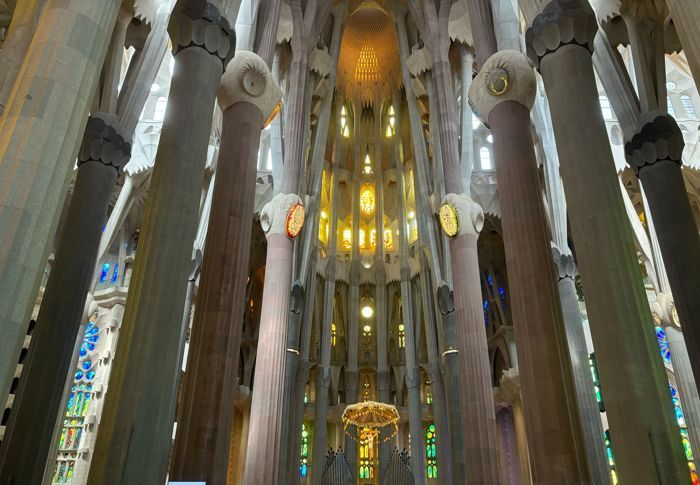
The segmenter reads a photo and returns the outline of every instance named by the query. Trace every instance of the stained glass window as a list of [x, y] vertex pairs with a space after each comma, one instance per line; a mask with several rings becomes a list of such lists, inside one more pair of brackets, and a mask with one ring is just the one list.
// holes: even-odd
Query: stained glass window
[[349, 137], [350, 134], [349, 129], [347, 113], [347, 109], [344, 105], [341, 109], [340, 118], [340, 126], [341, 134], [345, 137]]
[[605, 408], [604, 403], [602, 397], [601, 388], [598, 375], [596, 362], [594, 353], [589, 355], [589, 365], [593, 382], [596, 398], [600, 412], [605, 412]]
[[665, 364], [671, 364], [671, 354], [668, 346], [668, 342], [667, 337], [663, 328], [659, 327], [655, 327], [659, 348], [660, 348], [660, 352]]
[[401, 322], [398, 326], [398, 340], [399, 348], [405, 348], [405, 325]]
[[434, 424], [430, 424], [426, 429], [425, 437], [426, 449], [426, 470], [428, 478], [438, 478], [438, 473], [436, 457], [436, 429]]
[[104, 263], [100, 274], [99, 283], [103, 283], [106, 281], [110, 266], [110, 264], [108, 263]]
[[335, 323], [331, 323], [331, 342], [332, 346], [336, 346], [337, 336], [337, 330], [336, 325]]
[[300, 462], [300, 477], [303, 478], [307, 477], [308, 473], [309, 463], [308, 465], [309, 447], [309, 428], [305, 423], [302, 424], [301, 439]]
[[111, 282], [112, 284], [116, 284], [117, 282], [119, 271], [119, 264], [117, 263], [115, 263], [114, 270], [112, 275]]
[[373, 479], [375, 472], [375, 466], [374, 462], [375, 450], [374, 451], [376, 433], [374, 433], [369, 428], [365, 428], [360, 433], [359, 456], [359, 479]]
[[361, 186], [360, 191], [360, 209], [363, 215], [370, 216], [374, 214], [375, 206], [375, 192], [374, 185], [370, 183], [366, 183]]

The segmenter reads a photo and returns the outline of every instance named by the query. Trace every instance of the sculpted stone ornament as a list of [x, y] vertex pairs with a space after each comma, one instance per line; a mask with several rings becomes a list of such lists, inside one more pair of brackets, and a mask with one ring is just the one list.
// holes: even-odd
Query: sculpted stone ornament
[[172, 13], [168, 29], [173, 44], [173, 55], [189, 47], [199, 47], [220, 58], [224, 67], [228, 64], [235, 52], [235, 33], [228, 22], [215, 5], [208, 2], [190, 2]]
[[651, 308], [653, 316], [658, 319], [662, 326], [673, 326], [680, 329], [681, 325], [676, 310], [672, 295], [665, 293], [658, 293], [656, 299]]
[[[261, 212], [260, 221], [261, 226], [267, 237], [276, 234], [291, 237], [288, 232], [287, 224], [291, 210], [297, 206], [303, 206], [301, 198], [295, 194], [285, 194], [279, 193], [269, 202], [264, 206]], [[303, 215], [301, 224], [303, 227]]]
[[530, 110], [533, 105], [536, 93], [536, 79], [535, 74], [526, 57], [518, 51], [506, 50], [493, 54], [484, 64], [472, 83], [469, 90], [469, 102], [477, 116], [487, 127], [489, 114], [496, 105], [505, 101], [515, 101]]
[[238, 102], [247, 102], [257, 106], [266, 121], [263, 127], [270, 123], [279, 110], [281, 104], [282, 92], [278, 84], [273, 78], [267, 65], [257, 54], [247, 51], [238, 51], [226, 68], [222, 78], [218, 99], [220, 107], [224, 111]]
[[120, 129], [116, 115], [104, 113], [94, 113], [88, 119], [82, 143], [78, 156], [78, 166], [88, 161], [101, 161], [104, 165], [113, 167], [119, 173], [130, 159], [131, 149], [131, 144], [126, 141]]
[[442, 208], [449, 205], [455, 213], [458, 223], [456, 228], [456, 232], [450, 237], [455, 237], [467, 234], [477, 236], [483, 228], [484, 222], [484, 213], [480, 206], [465, 194], [457, 194], [451, 193], [445, 195], [441, 209], [441, 226], [442, 224]]
[[540, 61], [548, 54], [554, 52], [562, 46], [571, 44], [582, 46], [592, 53], [595, 38], [598, 27], [595, 13], [587, 0], [551, 0], [535, 18], [526, 33], [527, 55], [535, 64], [539, 68]]
[[668, 161], [681, 165], [684, 142], [682, 133], [677, 123], [673, 117], [661, 111], [644, 112], [640, 118], [637, 131], [629, 141], [625, 143], [625, 154], [627, 161], [637, 175], [644, 169], [653, 165], [660, 161]]
[[552, 255], [558, 271], [558, 280], [560, 281], [567, 278], [574, 280], [576, 273], [576, 267], [573, 258], [573, 256], [570, 252], [566, 253], [562, 253], [558, 247], [552, 245]]

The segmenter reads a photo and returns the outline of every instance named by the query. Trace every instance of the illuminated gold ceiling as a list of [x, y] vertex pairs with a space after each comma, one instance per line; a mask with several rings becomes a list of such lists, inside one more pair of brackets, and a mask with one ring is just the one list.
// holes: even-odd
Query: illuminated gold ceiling
[[401, 75], [395, 26], [393, 21], [377, 2], [363, 2], [346, 21], [341, 47], [337, 79], [337, 88], [349, 99], [364, 105], [372, 104], [378, 97], [382, 100], [389, 98], [392, 94], [393, 90], [401, 86]]

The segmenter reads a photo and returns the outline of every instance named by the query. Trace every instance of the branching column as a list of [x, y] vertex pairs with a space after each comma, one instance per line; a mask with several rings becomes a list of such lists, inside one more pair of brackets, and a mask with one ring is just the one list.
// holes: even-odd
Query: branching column
[[76, 181], [37, 321], [38, 325], [33, 335], [29, 355], [24, 367], [13, 410], [0, 452], [0, 479], [25, 484], [41, 484], [52, 441], [56, 422], [65, 388], [65, 378], [69, 373], [86, 297], [93, 273], [100, 236], [118, 172], [129, 159], [130, 147], [121, 133], [115, 116], [96, 112], [89, 118], [79, 155]]
[[642, 183], [654, 224], [659, 245], [678, 316], [683, 327], [683, 334], [695, 375], [700, 375], [700, 285], [700, 237], [684, 184], [682, 170], [683, 135], [673, 116], [658, 111], [641, 114], [637, 131], [625, 145], [626, 158]]
[[172, 480], [222, 483], [226, 481], [234, 413], [231, 403], [235, 400], [238, 387], [238, 373], [243, 315], [246, 307], [246, 283], [254, 208], [256, 167], [260, 135], [263, 124], [272, 114], [282, 94], [264, 61], [252, 52], [239, 51], [229, 64], [222, 79], [219, 101], [223, 114], [221, 142], [197, 301], [197, 306], [192, 327], [189, 356], [183, 386], [171, 475]]
[[526, 36], [529, 55], [541, 71], [549, 101], [579, 266], [582, 276], [602, 387], [606, 390], [606, 407], [619, 477], [626, 483], [685, 483], [688, 474], [669, 397], [667, 380], [662, 366], [630, 229], [618, 185], [613, 158], [598, 100], [598, 95], [591, 57], [594, 38], [597, 28], [595, 15], [588, 2], [580, 0], [554, 0], [536, 17]]
[[[470, 92], [470, 103], [491, 128], [494, 139], [494, 152], [498, 179], [507, 267], [511, 292], [511, 305], [515, 329], [528, 437], [532, 444], [547, 442], [550, 446], [532, 446], [531, 454], [533, 478], [536, 483], [561, 483], [567, 480], [586, 482], [589, 477], [576, 403], [574, 384], [562, 313], [554, 277], [555, 272], [550, 250], [550, 239], [539, 186], [537, 166], [531, 133], [530, 113], [536, 90], [535, 75], [525, 56], [516, 51], [502, 51], [493, 55], [483, 64]], [[560, 396], [555, 400], [549, 399], [550, 394]], [[542, 354], [543, 348], [550, 350]]]
[[54, 234], [76, 157], [88, 118], [89, 105], [93, 97], [121, 0], [48, 0], [9, 101], [0, 121], [0, 282], [0, 383], [0, 396], [6, 396], [13, 377], [49, 252], [50, 241]]
[[196, 234], [203, 176], [215, 99], [224, 67], [234, 52], [234, 36], [226, 20], [210, 2], [180, 1], [171, 17], [169, 29], [174, 49], [175, 68], [141, 232], [141, 242], [129, 289], [128, 304], [122, 324], [119, 345], [116, 353], [88, 482], [95, 485], [109, 482], [126, 483], [163, 483], [167, 472], [181, 353], [185, 329], [181, 324], [193, 243]]

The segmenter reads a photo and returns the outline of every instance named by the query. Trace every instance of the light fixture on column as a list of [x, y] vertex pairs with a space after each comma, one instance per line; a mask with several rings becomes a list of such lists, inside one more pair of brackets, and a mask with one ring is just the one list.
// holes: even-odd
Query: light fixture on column
[[362, 307], [361, 312], [362, 316], [367, 319], [371, 318], [373, 315], [374, 311], [372, 307], [368, 305], [366, 305]]

